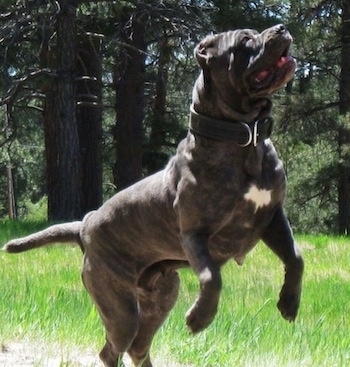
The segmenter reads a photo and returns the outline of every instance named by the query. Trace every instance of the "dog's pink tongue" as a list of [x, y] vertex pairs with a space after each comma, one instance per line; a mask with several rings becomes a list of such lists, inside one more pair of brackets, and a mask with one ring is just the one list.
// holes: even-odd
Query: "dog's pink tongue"
[[276, 63], [273, 67], [268, 70], [263, 70], [256, 75], [255, 80], [258, 84], [259, 83], [266, 79], [271, 73], [273, 69], [278, 68], [282, 68], [286, 63], [292, 59], [292, 57], [290, 56], [282, 56]]

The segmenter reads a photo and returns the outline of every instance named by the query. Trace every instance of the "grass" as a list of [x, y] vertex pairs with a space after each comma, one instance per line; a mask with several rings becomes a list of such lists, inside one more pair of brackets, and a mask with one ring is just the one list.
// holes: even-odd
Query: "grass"
[[[181, 366], [204, 367], [224, 367], [235, 366], [250, 367], [277, 366], [281, 367], [312, 366], [350, 366], [350, 302], [350, 239], [324, 236], [297, 236], [306, 264], [302, 302], [297, 322], [290, 324], [282, 319], [276, 307], [279, 292], [283, 279], [283, 267], [279, 260], [261, 243], [248, 256], [242, 268], [231, 262], [223, 270], [223, 289], [219, 312], [213, 323], [207, 330], [194, 336], [189, 334], [184, 324], [184, 315], [196, 296], [198, 284], [196, 277], [188, 270], [181, 271], [182, 284], [178, 302], [166, 322], [155, 337], [152, 353], [158, 367], [170, 366], [170, 360]], [[5, 344], [11, 341], [29, 340], [50, 345], [72, 345], [83, 349], [90, 348], [97, 352], [103, 344], [104, 334], [98, 315], [80, 281], [80, 266], [82, 257], [79, 248], [67, 246], [58, 246], [52, 248], [36, 250], [18, 255], [0, 254], [0, 343]], [[0, 243], [42, 227], [45, 223], [0, 222]]]
[[[0, 335], [9, 337], [22, 338], [35, 336], [41, 339], [51, 341], [63, 341], [68, 339], [87, 345], [94, 341], [94, 335], [98, 329], [102, 335], [102, 329], [96, 312], [80, 280], [80, 271], [82, 256], [80, 249], [69, 245], [40, 249], [16, 255], [1, 254], [0, 286], [1, 302], [1, 316], [4, 320], [0, 324]], [[11, 237], [28, 233], [27, 227], [37, 230], [43, 226], [39, 223], [22, 224], [14, 223], [15, 231]], [[5, 231], [7, 240], [9, 231]]]

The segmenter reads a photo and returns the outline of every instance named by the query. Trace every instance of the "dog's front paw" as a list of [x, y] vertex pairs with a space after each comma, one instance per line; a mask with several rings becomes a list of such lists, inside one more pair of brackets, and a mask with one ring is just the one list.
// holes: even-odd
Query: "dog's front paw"
[[278, 308], [283, 318], [291, 322], [295, 320], [298, 312], [300, 300], [300, 298], [299, 294], [281, 294], [280, 299], [277, 305]]
[[205, 329], [213, 320], [216, 314], [217, 310], [217, 304], [211, 304], [207, 302], [201, 302], [200, 297], [189, 310], [186, 314], [186, 324], [189, 329], [192, 333], [196, 333], [201, 331]]

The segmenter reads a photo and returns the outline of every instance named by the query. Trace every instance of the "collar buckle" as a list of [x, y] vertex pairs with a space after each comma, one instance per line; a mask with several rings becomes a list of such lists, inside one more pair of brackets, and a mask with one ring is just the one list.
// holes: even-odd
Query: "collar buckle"
[[258, 125], [260, 121], [261, 120], [258, 120], [254, 122], [253, 133], [253, 142], [254, 148], [257, 144], [259, 135], [258, 129]]
[[[261, 119], [257, 120], [253, 123], [253, 126], [251, 127], [246, 123], [241, 121], [237, 121], [247, 130], [248, 136], [246, 143], [242, 144], [237, 144], [242, 147], [246, 147], [250, 145], [252, 143], [254, 147], [256, 147], [259, 141], [259, 136], [262, 136], [264, 138], [268, 138], [271, 134], [273, 121], [271, 117]], [[259, 124], [269, 124], [266, 126], [262, 126], [267, 130], [261, 134], [261, 133], [259, 129]]]

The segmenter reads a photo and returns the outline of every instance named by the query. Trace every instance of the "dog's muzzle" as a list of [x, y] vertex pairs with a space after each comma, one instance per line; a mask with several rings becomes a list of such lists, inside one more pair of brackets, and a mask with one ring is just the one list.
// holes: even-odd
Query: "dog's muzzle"
[[242, 147], [246, 147], [250, 145], [256, 146], [260, 142], [270, 137], [273, 129], [273, 121], [272, 117], [267, 117], [259, 119], [254, 122], [249, 124], [242, 121], [232, 121], [220, 120], [198, 114], [191, 108], [189, 124], [189, 128], [192, 133], [209, 139], [221, 141], [233, 141]]

